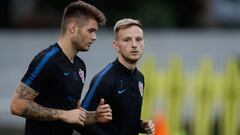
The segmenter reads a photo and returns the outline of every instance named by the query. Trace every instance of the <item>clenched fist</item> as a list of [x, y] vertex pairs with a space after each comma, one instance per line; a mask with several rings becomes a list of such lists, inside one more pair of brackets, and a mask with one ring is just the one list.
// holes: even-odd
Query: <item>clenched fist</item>
[[105, 100], [103, 99], [101, 99], [96, 111], [96, 116], [97, 122], [105, 123], [110, 121], [111, 119], [112, 121], [112, 111], [109, 105], [107, 104], [105, 104]]

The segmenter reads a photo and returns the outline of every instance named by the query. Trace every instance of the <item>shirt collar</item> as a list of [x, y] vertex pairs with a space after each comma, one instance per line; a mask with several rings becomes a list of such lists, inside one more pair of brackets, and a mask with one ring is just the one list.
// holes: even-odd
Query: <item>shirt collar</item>
[[76, 60], [76, 56], [78, 55], [75, 55], [73, 62], [69, 60], [65, 53], [63, 51], [59, 44], [57, 42], [53, 45], [60, 49], [60, 51], [63, 56], [70, 64], [74, 64]]
[[124, 65], [120, 63], [118, 59], [117, 58], [114, 62], [114, 65], [118, 66], [116, 67], [119, 68], [121, 71], [122, 72], [132, 75], [136, 72], [137, 68], [136, 67], [133, 71], [126, 68]]

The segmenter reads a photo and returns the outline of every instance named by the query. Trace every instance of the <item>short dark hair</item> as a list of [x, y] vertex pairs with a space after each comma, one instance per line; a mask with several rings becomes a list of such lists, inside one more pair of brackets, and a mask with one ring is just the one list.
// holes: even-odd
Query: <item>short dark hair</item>
[[106, 18], [104, 14], [94, 6], [80, 0], [76, 1], [71, 3], [65, 8], [62, 20], [61, 29], [62, 33], [65, 33], [67, 24], [68, 24], [69, 20], [74, 19], [81, 19], [83, 20], [79, 20], [83, 22], [89, 19], [95, 19], [99, 25], [104, 25], [106, 22]]

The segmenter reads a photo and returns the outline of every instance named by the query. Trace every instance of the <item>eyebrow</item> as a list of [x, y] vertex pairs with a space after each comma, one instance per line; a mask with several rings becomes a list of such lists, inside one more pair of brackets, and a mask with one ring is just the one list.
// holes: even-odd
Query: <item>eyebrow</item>
[[97, 28], [92, 28], [92, 27], [87, 30], [90, 30], [97, 31]]

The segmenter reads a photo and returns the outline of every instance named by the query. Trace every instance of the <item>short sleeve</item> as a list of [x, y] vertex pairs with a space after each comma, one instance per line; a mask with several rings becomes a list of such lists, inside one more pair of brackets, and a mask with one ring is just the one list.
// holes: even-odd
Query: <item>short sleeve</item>
[[57, 50], [53, 48], [49, 51], [45, 53], [40, 53], [36, 56], [34, 58], [29, 65], [29, 66], [25, 74], [21, 80], [24, 84], [30, 87], [34, 90], [40, 93], [43, 89], [44, 90], [46, 85], [45, 85], [48, 80], [49, 80], [51, 69], [50, 65], [53, 65], [48, 63], [51, 63], [49, 62], [51, 58], [58, 50]]

